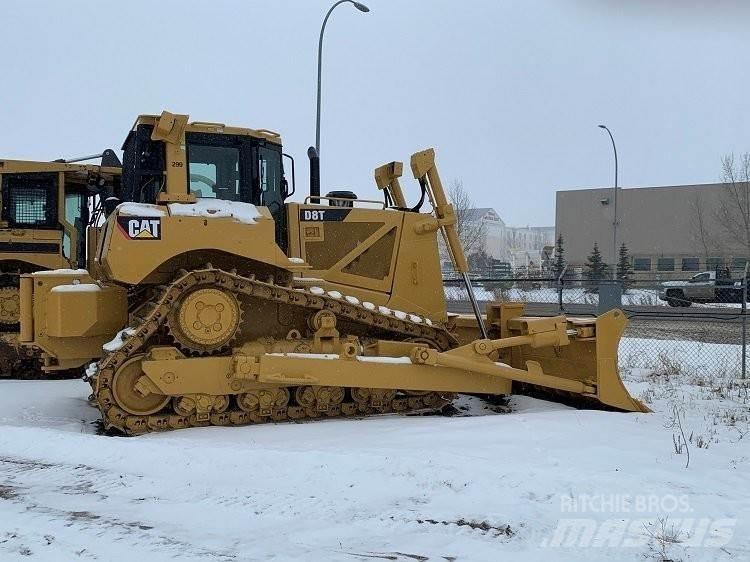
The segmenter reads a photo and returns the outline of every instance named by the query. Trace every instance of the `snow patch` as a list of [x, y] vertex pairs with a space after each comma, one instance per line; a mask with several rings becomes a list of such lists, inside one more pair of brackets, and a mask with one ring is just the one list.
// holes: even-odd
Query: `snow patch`
[[346, 296], [345, 298], [347, 302], [348, 302], [351, 304], [357, 305], [361, 302], [356, 297], [350, 296]]
[[399, 310], [394, 310], [393, 313], [399, 320], [405, 320], [407, 317], [407, 313]]
[[131, 202], [127, 202], [119, 205], [116, 210], [120, 215], [124, 216], [157, 217], [166, 216], [166, 212], [164, 206], [149, 204]]
[[305, 260], [301, 258], [297, 257], [292, 257], [288, 258], [288, 260], [290, 263], [299, 264], [304, 264], [305, 262]]
[[422, 318], [416, 315], [410, 314], [409, 317], [410, 320], [415, 323], [422, 323]]
[[33, 275], [36, 276], [67, 275], [87, 275], [88, 271], [84, 269], [56, 269], [54, 270], [49, 270], [34, 272]]
[[[292, 352], [288, 353], [269, 353], [266, 355], [280, 357], [288, 357], [306, 359], [339, 360], [340, 356], [336, 354], [295, 353]], [[361, 362], [380, 363], [403, 364], [411, 364], [411, 360], [407, 357], [368, 356], [357, 356], [356, 360]]]
[[309, 289], [312, 294], [317, 295], [321, 295], [325, 294], [325, 290], [323, 288], [316, 286], [314, 286]]
[[194, 216], [206, 218], [232, 218], [238, 222], [249, 224], [255, 223], [255, 219], [261, 216], [256, 207], [253, 205], [246, 203], [207, 198], [199, 198], [196, 203], [171, 203], [168, 205], [171, 216]]
[[336, 299], [340, 299], [342, 298], [342, 294], [338, 291], [330, 291], [326, 294], [331, 297]]
[[50, 292], [55, 293], [71, 293], [75, 292], [88, 293], [99, 292], [102, 290], [100, 286], [96, 284], [90, 283], [76, 283], [78, 284], [64, 285], [60, 285], [52, 288]]
[[409, 357], [399, 357], [377, 356], [358, 356], [356, 360], [362, 362], [377, 363], [400, 364], [410, 364], [412, 363]]
[[340, 358], [340, 356], [336, 354], [326, 354], [304, 353], [297, 353], [291, 352], [289, 353], [268, 353], [267, 355], [271, 356], [282, 357], [288, 357], [308, 359], [314, 359], [335, 360]]
[[362, 303], [362, 306], [368, 310], [375, 310], [376, 306], [372, 303], [366, 301]]
[[387, 315], [389, 315], [393, 312], [388, 307], [382, 306], [378, 306], [378, 311], [382, 314]]
[[103, 350], [109, 352], [114, 352], [118, 350], [123, 346], [126, 339], [130, 336], [134, 334], [137, 330], [133, 328], [126, 328], [119, 331], [115, 337], [110, 341], [102, 345]]
[[85, 379], [88, 379], [94, 376], [98, 373], [98, 363], [96, 362], [91, 362], [87, 367], [85, 371]]

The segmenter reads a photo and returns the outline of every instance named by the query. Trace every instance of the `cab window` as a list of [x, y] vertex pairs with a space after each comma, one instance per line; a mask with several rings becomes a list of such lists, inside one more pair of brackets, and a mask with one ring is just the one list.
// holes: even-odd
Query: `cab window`
[[281, 155], [279, 151], [270, 149], [265, 147], [259, 147], [258, 152], [258, 168], [259, 192], [258, 205], [267, 206], [272, 213], [278, 212], [283, 205], [283, 199], [281, 191], [282, 178]]
[[3, 219], [12, 227], [31, 228], [57, 228], [57, 174], [3, 174], [2, 189], [3, 193], [2, 212]]
[[231, 201], [241, 201], [240, 184], [240, 151], [237, 147], [215, 146], [209, 146], [197, 144], [188, 144], [188, 178], [190, 192], [201, 198], [216, 198]]
[[65, 196], [65, 221], [76, 227], [82, 216], [82, 213], [84, 197], [82, 193], [67, 193]]
[[281, 173], [280, 154], [276, 151], [261, 147], [259, 150], [259, 173], [261, 197], [261, 204], [266, 205], [264, 199], [269, 198], [276, 200], [281, 188]]
[[83, 193], [76, 193], [74, 192], [65, 194], [64, 208], [65, 216], [65, 222], [73, 226], [78, 235], [77, 256], [71, 256], [71, 238], [67, 231], [63, 230], [63, 256], [69, 259], [75, 257], [77, 262], [79, 262], [83, 248], [85, 244], [85, 226], [83, 223], [83, 207], [85, 200]]

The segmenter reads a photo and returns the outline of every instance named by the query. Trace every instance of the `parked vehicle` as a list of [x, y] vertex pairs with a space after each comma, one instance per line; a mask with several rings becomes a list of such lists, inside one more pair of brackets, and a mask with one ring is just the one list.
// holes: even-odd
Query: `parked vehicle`
[[663, 282], [659, 296], [660, 300], [666, 301], [671, 307], [687, 307], [694, 303], [741, 303], [743, 298], [743, 288], [741, 279], [736, 280], [732, 278], [728, 268], [718, 268], [714, 271], [705, 271], [692, 276], [689, 280], [671, 281]]

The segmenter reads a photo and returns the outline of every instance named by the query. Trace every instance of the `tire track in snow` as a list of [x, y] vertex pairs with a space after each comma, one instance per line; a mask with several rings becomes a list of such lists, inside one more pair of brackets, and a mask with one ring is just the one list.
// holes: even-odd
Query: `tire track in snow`
[[[101, 542], [102, 535], [107, 535], [111, 542], [124, 542], [141, 548], [147, 546], [158, 552], [178, 558], [185, 557], [222, 562], [230, 562], [237, 559], [237, 553], [204, 548], [162, 532], [152, 525], [107, 513], [107, 508], [141, 502], [147, 498], [132, 498], [123, 492], [134, 489], [132, 483], [143, 479], [139, 476], [117, 474], [81, 464], [71, 465], [47, 463], [15, 457], [0, 457], [0, 474], [3, 483], [0, 487], [0, 502], [9, 502], [25, 514], [46, 519], [50, 522], [68, 529], [66, 533], [91, 535], [86, 544]], [[5, 540], [0, 540], [0, 550], [6, 542], [24, 557], [27, 547], [16, 548], [14, 539], [23, 540], [23, 530], [6, 533]], [[104, 559], [110, 558], [105, 547], [99, 555]], [[156, 501], [160, 498], [149, 498]]]

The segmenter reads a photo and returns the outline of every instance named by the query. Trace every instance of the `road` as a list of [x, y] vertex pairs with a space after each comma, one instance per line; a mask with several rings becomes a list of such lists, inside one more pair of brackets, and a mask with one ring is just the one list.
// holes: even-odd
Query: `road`
[[[631, 305], [623, 308], [630, 319], [630, 323], [626, 331], [628, 337], [677, 340], [690, 340], [711, 343], [719, 343], [742, 344], [742, 316], [738, 308], [724, 308], [701, 306], [686, 308], [674, 308], [662, 306], [649, 306]], [[531, 315], [552, 316], [559, 313], [558, 303], [526, 303], [526, 312]], [[565, 304], [565, 313], [569, 315], [596, 315], [596, 305], [584, 304]], [[471, 313], [471, 307], [468, 301], [448, 301], [448, 311], [456, 313]], [[483, 311], [488, 302], [480, 301], [480, 307]], [[750, 339], [750, 325], [747, 338]]]

